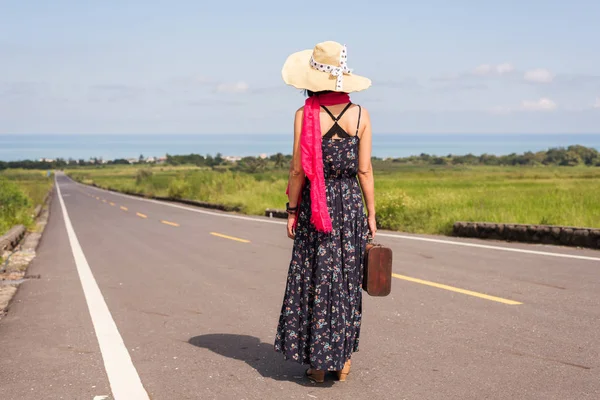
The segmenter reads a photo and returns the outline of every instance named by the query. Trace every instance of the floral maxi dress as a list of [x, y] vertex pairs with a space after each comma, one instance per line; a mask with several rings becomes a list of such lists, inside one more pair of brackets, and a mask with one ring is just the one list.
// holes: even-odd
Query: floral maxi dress
[[363, 206], [361, 190], [357, 178], [359, 137], [347, 135], [338, 139], [324, 137], [322, 147], [327, 201], [333, 228], [331, 233], [318, 232], [311, 221], [310, 181], [306, 180], [302, 193], [292, 257], [288, 273], [284, 298], [275, 341], [275, 350], [282, 353], [286, 359], [291, 359], [303, 364], [310, 364], [311, 368], [331, 371], [343, 369], [344, 364], [358, 348], [362, 313], [362, 283], [365, 247], [367, 242], [368, 226]]

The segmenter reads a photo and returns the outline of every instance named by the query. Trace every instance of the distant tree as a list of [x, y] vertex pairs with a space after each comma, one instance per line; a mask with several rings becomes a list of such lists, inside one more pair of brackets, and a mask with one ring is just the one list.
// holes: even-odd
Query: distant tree
[[559, 165], [564, 166], [576, 166], [582, 163], [582, 161], [581, 157], [577, 152], [573, 151], [567, 151], [563, 159], [560, 163]]
[[143, 154], [140, 154], [138, 161], [139, 163], [143, 163], [145, 162], [145, 158]]
[[267, 159], [259, 158], [249, 156], [251, 157], [245, 157], [240, 160], [237, 165], [237, 169], [246, 172], [251, 173], [255, 173], [264, 171], [267, 169], [268, 161]]
[[542, 164], [544, 161], [546, 156], [546, 152], [544, 151], [539, 151], [535, 153], [534, 159], [536, 164]]
[[494, 155], [484, 154], [482, 154], [479, 158], [479, 163], [483, 164], [484, 165], [498, 165], [499, 163], [498, 157]]
[[169, 154], [166, 154], [166, 162], [168, 165], [172, 165], [175, 166], [179, 165], [179, 163], [176, 157]]
[[544, 164], [551, 165], [551, 164], [558, 165], [564, 165], [562, 164], [565, 159], [567, 151], [565, 148], [551, 148], [546, 152], [546, 156], [543, 162]]
[[202, 166], [206, 165], [206, 160], [204, 156], [197, 154], [192, 154], [193, 158], [191, 163], [197, 166]]
[[419, 157], [420, 160], [426, 163], [428, 163], [430, 162], [432, 158], [429, 154], [423, 153], [421, 153]]
[[448, 158], [451, 159], [453, 164], [458, 164], [475, 165], [479, 163], [479, 158], [471, 154], [468, 154], [464, 156], [455, 156], [452, 158]]
[[282, 153], [277, 153], [274, 158], [275, 167], [278, 168], [283, 168], [285, 165], [285, 158]]
[[212, 167], [214, 164], [215, 166], [214, 158], [209, 154], [207, 154], [205, 158], [206, 162], [206, 165]]
[[585, 165], [589, 165], [591, 166], [596, 164], [596, 162], [600, 160], [600, 156], [599, 152], [595, 149], [586, 147], [579, 145], [572, 145], [567, 148], [567, 151], [577, 153]]
[[531, 165], [535, 164], [535, 154], [531, 152], [527, 152], [522, 155], [519, 155], [515, 157], [515, 163], [518, 165]]

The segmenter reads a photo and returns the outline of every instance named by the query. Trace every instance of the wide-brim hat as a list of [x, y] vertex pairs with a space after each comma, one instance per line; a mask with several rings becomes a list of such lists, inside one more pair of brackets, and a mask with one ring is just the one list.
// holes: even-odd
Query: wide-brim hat
[[325, 91], [332, 91], [349, 93], [365, 90], [371, 86], [371, 80], [365, 77], [354, 74], [347, 64], [347, 47], [331, 40], [317, 44], [312, 50], [306, 50], [295, 53], [288, 57], [282, 69], [282, 76], [285, 83], [299, 89], [306, 89], [314, 92]]

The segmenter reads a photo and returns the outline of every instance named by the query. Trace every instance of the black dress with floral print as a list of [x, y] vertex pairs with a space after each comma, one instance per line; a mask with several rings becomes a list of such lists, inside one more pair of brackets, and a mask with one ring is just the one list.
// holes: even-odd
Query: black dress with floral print
[[345, 363], [358, 348], [362, 314], [362, 285], [364, 257], [368, 233], [367, 219], [364, 211], [361, 191], [357, 178], [359, 137], [347, 135], [342, 139], [324, 138], [322, 146], [327, 201], [333, 228], [331, 233], [318, 232], [310, 220], [311, 214], [310, 181], [306, 180], [302, 193], [292, 257], [289, 269], [285, 293], [275, 341], [275, 350], [282, 353], [286, 359], [291, 359], [319, 370], [341, 370]]

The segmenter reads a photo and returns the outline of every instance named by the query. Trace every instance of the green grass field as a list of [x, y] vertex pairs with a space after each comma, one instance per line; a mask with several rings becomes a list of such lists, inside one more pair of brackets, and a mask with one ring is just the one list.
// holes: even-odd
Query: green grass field
[[8, 231], [13, 225], [22, 224], [30, 227], [33, 222], [32, 216], [35, 207], [43, 202], [45, 197], [52, 185], [53, 181], [52, 177], [48, 178], [45, 171], [29, 171], [17, 169], [0, 171], [0, 236]]
[[[455, 221], [475, 221], [600, 227], [600, 167], [492, 167], [484, 166], [462, 167], [457, 166], [447, 167], [415, 166], [380, 161], [374, 163], [375, 175], [377, 220], [380, 228], [416, 233], [449, 234]], [[284, 208], [286, 198], [287, 171], [273, 170], [253, 174], [226, 170], [218, 171], [188, 166], [110, 166], [98, 168], [83, 168], [67, 171], [72, 177], [85, 183], [94, 183], [102, 187], [121, 191], [192, 199], [238, 206], [247, 214], [264, 214], [265, 208]]]

